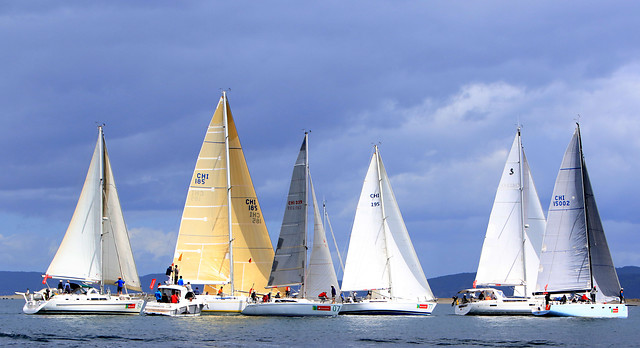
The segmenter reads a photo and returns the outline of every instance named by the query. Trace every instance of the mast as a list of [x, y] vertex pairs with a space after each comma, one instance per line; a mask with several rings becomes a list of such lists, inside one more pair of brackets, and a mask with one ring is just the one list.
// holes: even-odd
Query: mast
[[306, 290], [307, 266], [307, 249], [308, 251], [307, 243], [308, 209], [309, 204], [308, 203], [309, 174], [309, 167], [308, 136], [308, 132], [305, 131], [305, 164], [305, 172], [304, 211], [304, 231], [303, 244], [305, 252], [305, 256], [303, 262], [303, 277], [301, 287], [302, 298], [306, 298]]
[[581, 182], [582, 194], [584, 210], [585, 230], [587, 242], [587, 256], [588, 260], [590, 281], [590, 285], [589, 289], [592, 289], [595, 283], [593, 278], [593, 274], [591, 258], [591, 244], [589, 230], [589, 225], [586, 196], [585, 189], [584, 166], [584, 159], [581, 140], [581, 136], [579, 124], [580, 123], [576, 122], [578, 139], [578, 144], [580, 160], [580, 166]]
[[378, 179], [378, 185], [380, 193], [380, 200], [382, 219], [382, 223], [383, 233], [385, 241], [385, 247], [386, 267], [389, 274], [389, 293], [392, 298], [392, 276], [390, 270], [388, 250], [388, 246], [387, 229], [385, 224], [386, 216], [384, 201], [383, 197], [382, 176], [381, 178], [380, 158], [377, 145], [374, 145], [374, 149], [376, 158], [377, 173]]
[[519, 126], [517, 130], [518, 138], [518, 150], [519, 179], [520, 183], [519, 185], [520, 197], [520, 220], [521, 238], [522, 242], [521, 246], [522, 258], [523, 275], [524, 289], [524, 293], [526, 297], [528, 293], [529, 295], [528, 288], [527, 279], [526, 256], [526, 243], [525, 222], [524, 215], [525, 217], [524, 203], [525, 205], [524, 196], [524, 180], [523, 167], [522, 144], [521, 139], [520, 128]]
[[[99, 190], [101, 195], [99, 212], [100, 211], [100, 225], [99, 229], [100, 239], [100, 246], [99, 257], [102, 258], [103, 254], [102, 250], [103, 248], [104, 223], [105, 219], [104, 212], [104, 205], [105, 193], [104, 188], [105, 166], [104, 144], [103, 125], [98, 126], [99, 132], [99, 141], [98, 139], [100, 157], [99, 164], [99, 178], [100, 186]], [[103, 293], [104, 287], [103, 265], [104, 260], [101, 259], [100, 265], [101, 269], [100, 284], [100, 292]]]
[[223, 121], [225, 136], [226, 170], [227, 208], [228, 227], [229, 239], [229, 267], [230, 277], [231, 295], [233, 296], [235, 292], [234, 285], [234, 272], [233, 249], [232, 247], [233, 243], [232, 216], [231, 188], [230, 165], [229, 137], [227, 109], [227, 104], [226, 91], [223, 91]]

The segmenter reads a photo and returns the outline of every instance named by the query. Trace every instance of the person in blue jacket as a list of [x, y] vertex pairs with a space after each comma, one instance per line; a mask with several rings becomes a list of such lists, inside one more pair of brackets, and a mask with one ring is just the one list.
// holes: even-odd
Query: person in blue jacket
[[126, 282], [122, 280], [120, 276], [117, 281], [113, 283], [117, 285], [117, 294], [120, 295], [122, 294], [122, 290], [123, 286], [125, 283]]
[[160, 302], [162, 298], [162, 293], [159, 288], [160, 284], [158, 284], [158, 287], [155, 293], [155, 297], [157, 302]]

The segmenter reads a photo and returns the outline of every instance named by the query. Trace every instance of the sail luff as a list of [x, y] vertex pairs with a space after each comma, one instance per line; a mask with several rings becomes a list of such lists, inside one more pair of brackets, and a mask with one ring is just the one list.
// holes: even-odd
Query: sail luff
[[234, 280], [234, 269], [233, 246], [232, 208], [231, 191], [232, 190], [231, 183], [231, 174], [229, 169], [231, 168], [230, 161], [229, 138], [229, 131], [227, 109], [227, 102], [226, 93], [224, 90], [222, 95], [223, 101], [223, 119], [225, 135], [226, 167], [227, 169], [226, 173], [227, 195], [227, 217], [228, 223], [229, 249], [229, 274], [231, 290], [231, 294], [235, 295]]
[[519, 176], [520, 206], [520, 230], [521, 242], [522, 264], [522, 271], [524, 290], [524, 294], [529, 294], [529, 287], [527, 281], [527, 269], [526, 254], [525, 250], [527, 241], [525, 231], [525, 204], [524, 191], [525, 187], [524, 183], [523, 152], [523, 148], [521, 140], [520, 128], [518, 127], [517, 133], [518, 145], [518, 154]]
[[374, 145], [376, 161], [377, 171], [378, 187], [380, 194], [380, 200], [382, 225], [384, 238], [384, 256], [386, 260], [386, 265], [385, 267], [388, 274], [388, 290], [391, 297], [394, 295], [393, 282], [393, 275], [390, 270], [389, 243], [389, 228], [386, 221], [387, 216], [385, 210], [385, 202], [382, 183], [383, 179], [381, 173], [381, 160], [379, 152], [377, 145]]
[[[304, 199], [304, 223], [303, 244], [305, 252], [303, 267], [303, 278], [301, 287], [301, 291], [303, 295], [303, 297], [307, 298], [307, 270], [308, 266], [307, 259], [308, 241], [308, 221], [309, 199], [308, 191], [310, 183], [309, 162], [308, 132], [305, 132], [305, 138], [304, 143], [306, 156], [305, 157], [305, 174], [304, 178], [305, 182]], [[314, 201], [314, 206], [316, 204]]]

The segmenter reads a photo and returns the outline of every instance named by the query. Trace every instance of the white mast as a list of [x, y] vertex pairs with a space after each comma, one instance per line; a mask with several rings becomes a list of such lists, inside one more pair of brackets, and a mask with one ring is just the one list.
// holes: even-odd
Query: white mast
[[308, 249], [307, 244], [308, 210], [308, 199], [309, 177], [309, 171], [308, 132], [305, 131], [305, 170], [305, 184], [304, 211], [304, 232], [303, 245], [305, 250], [305, 254], [303, 266], [303, 281], [301, 287], [302, 298], [306, 298], [306, 290], [307, 266], [307, 259], [306, 250]]
[[527, 278], [526, 255], [526, 251], [525, 212], [524, 181], [522, 150], [522, 147], [520, 131], [520, 126], [517, 130], [518, 136], [518, 157], [519, 175], [520, 211], [520, 225], [522, 242], [521, 245], [522, 260], [523, 274], [524, 290], [524, 294], [529, 294], [528, 289]]
[[[105, 221], [104, 212], [104, 164], [105, 160], [104, 155], [104, 143], [103, 130], [102, 126], [98, 126], [99, 132], [99, 138], [98, 142], [99, 146], [99, 154], [100, 158], [99, 163], [99, 189], [101, 197], [100, 200], [100, 208], [99, 206], [100, 216], [99, 230], [100, 238], [100, 249], [98, 254], [100, 258], [102, 258], [104, 221]], [[100, 263], [101, 270], [100, 285], [100, 292], [103, 293], [104, 287], [104, 278], [103, 274], [102, 265], [103, 259]]]
[[234, 273], [233, 250], [232, 246], [233, 242], [232, 217], [231, 188], [230, 165], [229, 136], [228, 124], [226, 91], [223, 91], [223, 120], [225, 136], [226, 165], [227, 202], [228, 208], [228, 222], [229, 244], [229, 265], [230, 277], [231, 295], [233, 296], [235, 292], [234, 285]]
[[390, 271], [388, 247], [388, 234], [386, 222], [386, 216], [383, 192], [381, 172], [380, 163], [380, 158], [377, 145], [374, 145], [374, 149], [376, 158], [377, 173], [378, 179], [378, 184], [380, 195], [380, 201], [382, 218], [382, 222], [383, 234], [385, 241], [385, 254], [386, 262], [385, 267], [389, 275], [389, 295], [393, 298], [392, 289], [392, 275]]

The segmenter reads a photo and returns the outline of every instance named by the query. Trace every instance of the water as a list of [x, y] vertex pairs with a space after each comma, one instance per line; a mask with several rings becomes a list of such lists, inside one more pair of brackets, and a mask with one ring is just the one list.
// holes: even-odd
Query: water
[[628, 319], [541, 318], [535, 317], [488, 317], [456, 316], [448, 304], [439, 304], [431, 317], [340, 316], [336, 318], [288, 318], [203, 315], [199, 317], [179, 318], [135, 316], [108, 316], [26, 315], [21, 312], [24, 300], [0, 300], [0, 346], [40, 346], [44, 347], [61, 346], [69, 347], [89, 345], [99, 347], [114, 347], [128, 345], [140, 346], [201, 347], [257, 346], [261, 347], [290, 346], [320, 346], [329, 348], [347, 346], [376, 346], [380, 345], [401, 347], [411, 345], [448, 346], [508, 347], [557, 346], [567, 347], [582, 346], [617, 347], [640, 346], [640, 309], [630, 306]]

